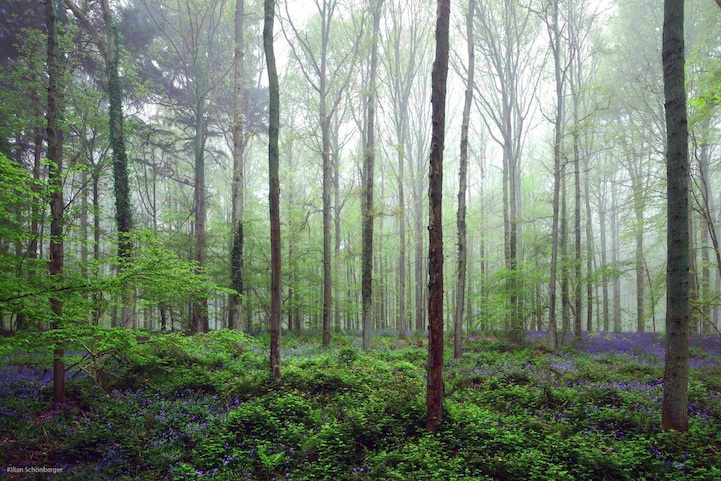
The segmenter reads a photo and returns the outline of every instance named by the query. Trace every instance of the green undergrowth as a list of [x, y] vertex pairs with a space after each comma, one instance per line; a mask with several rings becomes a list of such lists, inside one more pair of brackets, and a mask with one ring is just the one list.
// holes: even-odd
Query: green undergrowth
[[[413, 339], [402, 342], [391, 336], [374, 340], [377, 346], [368, 353], [359, 348], [355, 336], [334, 335], [329, 348], [323, 348], [317, 336], [283, 336], [283, 380], [275, 383], [268, 374], [267, 340], [227, 331], [195, 336], [117, 331], [95, 341], [96, 351], [88, 355], [89, 338], [69, 349], [76, 368], [68, 374], [68, 405], [53, 409], [47, 404], [52, 389], [38, 359], [45, 359], [43, 351], [25, 342], [3, 351], [0, 394], [0, 463], [4, 466], [62, 466], [64, 472], [41, 479], [242, 480], [246, 479], [347, 480], [721, 480], [721, 402], [718, 367], [712, 364], [692, 369], [690, 389], [690, 432], [683, 434], [660, 431], [660, 414], [662, 366], [631, 353], [590, 353], [579, 347], [554, 353], [535, 343], [519, 347], [492, 339], [471, 339], [461, 360], [446, 359], [444, 417], [436, 435], [425, 432], [425, 348]], [[7, 479], [36, 479], [15, 472]], [[709, 358], [702, 349], [695, 356]]]

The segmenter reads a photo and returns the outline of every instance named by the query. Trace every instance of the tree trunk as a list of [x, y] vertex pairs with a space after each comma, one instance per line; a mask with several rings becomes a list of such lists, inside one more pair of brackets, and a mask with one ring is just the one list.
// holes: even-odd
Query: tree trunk
[[372, 315], [373, 238], [374, 206], [373, 202], [374, 188], [375, 136], [376, 82], [378, 58], [378, 38], [380, 34], [380, 25], [381, 11], [383, 0], [377, 0], [373, 14], [373, 27], [369, 84], [367, 102], [367, 130], [363, 169], [362, 212], [362, 302], [363, 348], [369, 350], [371, 345]]
[[[620, 237], [619, 214], [618, 195], [614, 184], [611, 191], [611, 262], [615, 269], [619, 266], [620, 258]], [[614, 332], [622, 332], [621, 304], [621, 289], [620, 278], [617, 274], [613, 280], [613, 326]]]
[[398, 156], [399, 171], [398, 176], [398, 194], [399, 198], [398, 211], [399, 245], [398, 268], [398, 323], [399, 335], [402, 339], [406, 337], [406, 332], [408, 328], [407, 324], [405, 296], [406, 294], [406, 216], [405, 203], [404, 180], [404, 160], [405, 152], [399, 149]]
[[[696, 255], [697, 247], [695, 238], [696, 234], [694, 230], [693, 208], [689, 201], [688, 224], [688, 245], [689, 253], [688, 257], [689, 271], [689, 301], [690, 305], [699, 306], [699, 288], [698, 284]], [[695, 334], [699, 333], [699, 315], [694, 315], [694, 311], [691, 311], [689, 321], [689, 334]]]
[[581, 226], [581, 198], [580, 175], [580, 147], [578, 109], [579, 109], [578, 92], [573, 92], [573, 117], [574, 115], [573, 133], [574, 192], [574, 268], [575, 286], [574, 299], [575, 303], [574, 310], [574, 333], [576, 338], [580, 340], [582, 333], [582, 265]]
[[607, 271], [608, 259], [607, 261], [606, 216], [607, 212], [606, 205], [606, 183], [604, 180], [603, 185], [603, 192], [599, 199], [599, 220], [600, 252], [602, 296], [602, 316], [603, 330], [608, 332], [610, 328], [609, 293], [609, 281]]
[[551, 259], [549, 289], [549, 349], [556, 350], [560, 345], [557, 329], [556, 314], [557, 286], [557, 276], [559, 260], [559, 245], [563, 236], [563, 227], [560, 223], [561, 185], [563, 181], [561, 155], [561, 145], [564, 133], [564, 78], [561, 66], [560, 49], [560, 37], [558, 21], [558, 1], [555, 1], [552, 8], [552, 23], [548, 25], [549, 40], [554, 59], [554, 70], [556, 94], [556, 113], [554, 127], [554, 179]]
[[[567, 178], [561, 173], [561, 192], [560, 207], [561, 211], [560, 228], [560, 246], [561, 268], [561, 305], [562, 327], [562, 336], [565, 336], [570, 330], [570, 299], [569, 276], [568, 248], [567, 205]], [[562, 171], [565, 170], [566, 164], [562, 165]], [[563, 342], [563, 337], [560, 341]]]
[[[196, 85], [195, 92], [195, 98], [196, 104], [195, 108], [194, 169], [195, 182], [194, 189], [194, 206], [195, 210], [194, 225], [196, 259], [198, 267], [195, 273], [202, 274], [205, 267], [206, 246], [205, 223], [206, 219], [205, 190], [205, 151], [204, 147], [205, 139], [205, 100], [200, 88]], [[209, 328], [208, 317], [208, 298], [203, 296], [193, 301], [192, 312], [193, 328], [198, 332], [208, 332]]]
[[634, 210], [636, 218], [635, 234], [636, 240], [635, 266], [636, 276], [637, 324], [636, 328], [637, 332], [645, 332], [645, 294], [644, 271], [644, 230], [645, 224], [643, 203], [639, 198], [642, 194], [634, 184]]
[[688, 184], [689, 178], [688, 133], [684, 76], [684, 0], [665, 0], [662, 57], [663, 62], [665, 106], [667, 133], [667, 201], [668, 223], [667, 246], [667, 290], [666, 345], [662, 415], [662, 427], [666, 430], [688, 431], [688, 383], [689, 377], [688, 328], [690, 317], [688, 297], [689, 262], [688, 255]]
[[706, 334], [711, 334], [711, 305], [713, 301], [710, 295], [711, 291], [710, 252], [710, 241], [711, 233], [715, 233], [715, 227], [712, 216], [711, 197], [709, 186], [709, 144], [708, 140], [710, 117], [700, 122], [701, 138], [698, 156], [701, 203], [700, 210], [702, 221], [699, 233], [699, 242], [702, 266], [701, 271], [700, 293], [701, 307], [700, 311], [701, 333]]
[[334, 282], [333, 288], [334, 288], [333, 298], [334, 306], [334, 331], [338, 334], [341, 330], [340, 289], [340, 274], [339, 270], [340, 264], [341, 236], [341, 207], [340, 196], [339, 173], [339, 167], [340, 159], [338, 143], [338, 129], [336, 128], [334, 132], [333, 174], [334, 194], [333, 218], [334, 226], [334, 260], [333, 264]]
[[269, 142], [268, 147], [269, 169], [269, 201], [271, 256], [271, 299], [270, 322], [270, 364], [272, 377], [277, 383], [281, 377], [280, 339], [281, 335], [281, 250], [279, 169], [279, 128], [280, 124], [279, 97], [279, 85], [273, 45], [273, 32], [275, 0], [264, 0], [264, 15], [263, 42], [269, 81]]
[[326, 91], [325, 64], [326, 56], [324, 51], [321, 60], [320, 95], [319, 110], [321, 127], [322, 147], [322, 212], [323, 234], [323, 268], [322, 345], [327, 348], [330, 344], [330, 335], [332, 292], [331, 261], [331, 181], [330, 136], [330, 119], [327, 113], [326, 102]]
[[429, 188], [429, 266], [428, 303], [429, 335], [426, 406], [428, 431], [435, 433], [442, 418], [443, 379], [442, 375], [443, 361], [443, 269], [442, 207], [443, 154], [445, 133], [445, 113], [446, 91], [449, 51], [449, 34], [450, 0], [437, 0], [436, 53], [432, 74], [432, 125], [430, 155]]
[[[61, 71], [60, 73], [58, 46], [58, 19], [54, 0], [46, 0], [47, 42], [48, 100], [47, 121], [47, 156], [49, 163], [48, 183], [51, 193], [50, 203], [51, 219], [50, 255], [49, 272], [52, 282], [59, 287], [63, 281], [64, 255], [63, 222], [64, 199], [63, 194], [63, 134], [59, 124], [62, 106], [62, 90], [60, 84]], [[61, 343], [53, 352], [53, 402], [57, 404], [65, 404], [65, 386], [64, 351]], [[53, 296], [50, 300], [53, 316], [52, 329], [62, 329], [63, 301]]]
[[[130, 234], [132, 227], [132, 214], [130, 202], [130, 193], [127, 155], [124, 140], [122, 102], [123, 95], [122, 84], [119, 74], [119, 67], [120, 55], [117, 43], [118, 35], [113, 20], [108, 0], [101, 1], [105, 26], [106, 46], [106, 53], [105, 57], [108, 80], [109, 110], [109, 132], [112, 151], [114, 184], [116, 211], [116, 220], [118, 231], [118, 253], [121, 273], [130, 266], [132, 259], [132, 241]], [[134, 287], [125, 285], [122, 296], [121, 325], [128, 328], [135, 328], [134, 303]]]
[[236, 0], [235, 4], [234, 39], [234, 100], [233, 139], [233, 165], [231, 226], [232, 238], [231, 261], [231, 287], [236, 293], [229, 295], [228, 328], [242, 330], [243, 314], [242, 310], [243, 278], [243, 253], [244, 243], [243, 220], [244, 186], [244, 151], [245, 143], [243, 106], [244, 102], [243, 88], [244, 76], [244, 0]]
[[454, 316], [454, 356], [457, 360], [462, 354], [462, 330], [465, 302], [467, 266], [466, 211], [467, 179], [468, 151], [468, 134], [470, 119], [470, 114], [473, 98], [475, 62], [473, 31], [473, 16], [475, 9], [475, 0], [470, 0], [466, 20], [466, 26], [468, 49], [468, 74], [462, 118], [460, 152], [459, 182], [457, 224], [458, 234], [458, 257], [457, 272], [456, 305]]
[[586, 213], [585, 231], [586, 243], [586, 270], [587, 276], [586, 283], [586, 297], [587, 301], [586, 312], [586, 327], [587, 331], [593, 331], [593, 305], [594, 301], [593, 294], [593, 285], [592, 276], [594, 260], [593, 247], [593, 238], [592, 215], [590, 195], [589, 176], [590, 168], [588, 154], [584, 164], [586, 172], [584, 179], [585, 213]]

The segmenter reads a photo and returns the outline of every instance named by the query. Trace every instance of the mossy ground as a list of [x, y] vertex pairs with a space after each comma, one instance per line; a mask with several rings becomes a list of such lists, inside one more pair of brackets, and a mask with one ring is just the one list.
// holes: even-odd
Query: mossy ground
[[[113, 336], [105, 336], [104, 364], [84, 358], [82, 348], [71, 354], [67, 406], [51, 407], [49, 377], [37, 352], [6, 349], [0, 372], [0, 464], [7, 479], [144, 480], [218, 479], [375, 480], [721, 480], [721, 338], [696, 338], [691, 345], [690, 432], [682, 434], [660, 431], [663, 365], [663, 340], [652, 334], [591, 334], [557, 352], [548, 352], [541, 336], [531, 335], [524, 346], [513, 346], [502, 340], [481, 336], [467, 338], [463, 358], [446, 360], [444, 418], [436, 435], [424, 431], [426, 350], [419, 335], [404, 342], [391, 335], [376, 335], [371, 352], [362, 352], [357, 336], [335, 335], [330, 348], [322, 349], [318, 335], [283, 336], [283, 381], [277, 385], [269, 378], [267, 340], [224, 331], [203, 336], [132, 334], [136, 341], [113, 346]], [[46, 474], [10, 472], [7, 467], [58, 467], [62, 473]]]

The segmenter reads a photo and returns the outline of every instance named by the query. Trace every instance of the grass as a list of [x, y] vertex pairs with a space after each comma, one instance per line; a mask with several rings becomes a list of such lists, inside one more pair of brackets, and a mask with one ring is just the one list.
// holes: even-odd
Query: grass
[[[468, 339], [461, 360], [446, 359], [444, 418], [436, 435], [425, 432], [425, 349], [413, 338], [406, 342], [387, 334], [374, 337], [374, 349], [367, 353], [359, 349], [357, 335], [334, 335], [331, 348], [322, 349], [318, 335], [284, 336], [282, 382], [276, 385], [268, 376], [267, 340], [224, 331], [191, 337], [120, 331], [103, 335], [92, 363], [79, 348], [70, 359], [67, 376], [68, 404], [52, 407], [46, 352], [25, 341], [7, 340], [0, 366], [0, 465], [8, 479], [106, 480], [290, 479], [301, 480], [721, 480], [721, 339], [714, 337], [694, 338], [691, 349], [690, 432], [682, 434], [660, 430], [664, 341], [655, 334], [590, 334], [556, 352], [547, 352], [541, 334], [533, 333], [524, 347], [512, 347], [502, 340], [479, 337]], [[43, 468], [63, 468], [56, 474], [29, 472]]]

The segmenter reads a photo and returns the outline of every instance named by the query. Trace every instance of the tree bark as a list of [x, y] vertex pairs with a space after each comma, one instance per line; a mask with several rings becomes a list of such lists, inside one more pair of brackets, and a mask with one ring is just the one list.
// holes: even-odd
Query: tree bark
[[269, 140], [268, 147], [269, 169], [269, 201], [271, 256], [271, 299], [270, 322], [270, 364], [272, 377], [277, 382], [281, 377], [280, 336], [281, 332], [281, 242], [279, 196], [280, 198], [279, 179], [279, 128], [280, 122], [279, 99], [279, 85], [273, 43], [273, 30], [275, 10], [275, 0], [264, 0], [264, 15], [263, 42], [269, 81]]
[[607, 212], [606, 201], [607, 197], [606, 188], [607, 183], [604, 179], [602, 187], [603, 191], [599, 198], [598, 204], [599, 208], [599, 221], [600, 253], [602, 296], [602, 319], [603, 331], [610, 331], [609, 297], [609, 283], [607, 271], [608, 260], [607, 259], [607, 247], [606, 218]]
[[243, 315], [242, 309], [243, 279], [243, 261], [244, 235], [243, 226], [244, 180], [244, 151], [245, 143], [243, 106], [244, 106], [243, 84], [244, 80], [244, 0], [236, 0], [235, 6], [234, 37], [234, 100], [233, 137], [233, 165], [231, 226], [232, 238], [231, 263], [231, 288], [237, 292], [229, 295], [228, 329], [242, 329]]
[[[118, 232], [118, 244], [119, 274], [131, 266], [132, 258], [132, 240], [130, 236], [132, 228], [132, 208], [130, 200], [128, 161], [123, 128], [124, 119], [122, 110], [123, 90], [119, 72], [120, 53], [117, 28], [114, 23], [111, 9], [108, 0], [100, 0], [105, 28], [104, 40], [85, 13], [70, 0], [64, 0], [65, 4], [89, 33], [105, 62], [109, 105], [109, 133], [112, 158], [116, 216], [116, 224]], [[135, 328], [135, 302], [134, 287], [124, 286], [122, 292], [121, 326], [131, 328]]]
[[372, 315], [372, 292], [373, 258], [374, 188], [375, 136], [376, 82], [378, 58], [378, 38], [380, 34], [380, 19], [383, 0], [377, 0], [375, 6], [373, 14], [373, 27], [370, 70], [367, 103], [367, 130], [365, 152], [363, 166], [362, 217], [362, 284], [361, 288], [362, 304], [363, 348], [369, 350], [371, 345]]
[[[59, 125], [62, 106], [62, 92], [60, 84], [60, 75], [58, 37], [58, 21], [55, 0], [46, 0], [47, 42], [48, 100], [47, 121], [47, 155], [49, 162], [48, 182], [51, 193], [50, 205], [51, 217], [50, 255], [49, 272], [52, 282], [58, 286], [62, 282], [64, 263], [64, 252], [63, 225], [64, 211], [63, 184], [63, 133]], [[53, 400], [55, 404], [65, 404], [65, 373], [63, 357], [64, 353], [63, 347], [61, 343], [53, 350]], [[63, 301], [57, 297], [51, 297], [50, 302], [54, 318], [52, 324], [52, 329], [62, 329]]]
[[432, 111], [432, 125], [430, 155], [429, 186], [429, 261], [428, 307], [429, 329], [428, 362], [426, 405], [428, 431], [435, 433], [442, 417], [443, 379], [443, 249], [442, 226], [442, 200], [443, 154], [445, 135], [445, 111], [449, 48], [449, 34], [450, 0], [437, 0], [436, 51], [432, 74], [432, 91], [431, 95]]
[[580, 156], [579, 115], [578, 111], [579, 107], [578, 92], [573, 91], [573, 136], [572, 136], [573, 148], [574, 180], [574, 275], [575, 279], [574, 306], [574, 333], [576, 338], [580, 339], [582, 335], [582, 261], [581, 226], [581, 203]]
[[556, 312], [557, 286], [557, 278], [560, 240], [563, 236], [563, 230], [560, 224], [561, 185], [563, 181], [561, 159], [561, 144], [564, 133], [563, 125], [564, 99], [564, 80], [561, 67], [560, 52], [560, 36], [558, 32], [558, 2], [555, 2], [552, 29], [549, 33], [554, 55], [554, 68], [557, 103], [556, 108], [556, 116], [554, 130], [554, 180], [552, 234], [552, 251], [549, 287], [549, 347], [553, 350], [557, 349], [560, 344], [557, 333]]
[[[620, 236], [619, 215], [618, 194], [616, 190], [616, 186], [612, 184], [611, 195], [611, 220], [610, 224], [611, 236], [611, 262], [615, 269], [618, 267], [620, 260]], [[620, 276], [615, 275], [613, 279], [613, 284], [612, 288], [613, 294], [613, 328], [614, 332], [622, 332], [621, 303], [621, 289]]]
[[689, 360], [688, 345], [690, 314], [689, 303], [688, 212], [688, 183], [689, 179], [688, 132], [684, 75], [684, 0], [665, 0], [662, 56], [664, 80], [665, 112], [667, 131], [667, 207], [668, 223], [667, 246], [667, 290], [666, 345], [662, 415], [662, 428], [667, 430], [688, 431], [688, 369]]
[[[130, 201], [130, 194], [127, 153], [124, 140], [122, 103], [123, 95], [122, 84], [119, 74], [119, 68], [120, 54], [117, 41], [118, 35], [114, 22], [108, 0], [101, 1], [105, 26], [106, 48], [106, 71], [108, 79], [109, 113], [109, 125], [110, 142], [112, 150], [114, 185], [116, 212], [116, 220], [118, 231], [118, 253], [120, 265], [120, 272], [130, 267], [132, 260], [132, 241], [130, 234], [132, 227], [132, 213]], [[123, 298], [121, 314], [121, 326], [129, 328], [135, 328], [134, 288], [126, 285], [123, 289]]]
[[[194, 166], [194, 207], [195, 211], [194, 220], [195, 248], [197, 267], [196, 274], [202, 274], [205, 268], [206, 246], [206, 238], [205, 225], [206, 221], [205, 170], [205, 96], [200, 85], [194, 85], [195, 109]], [[208, 315], [208, 300], [206, 295], [193, 300], [192, 315], [193, 326], [196, 332], [208, 332], [209, 328]], [[204, 75], [200, 72], [197, 63], [195, 64], [196, 76]]]
[[473, 16], [475, 9], [475, 0], [470, 0], [466, 20], [466, 27], [468, 50], [468, 75], [462, 116], [460, 154], [458, 204], [457, 220], [458, 238], [458, 257], [457, 272], [456, 305], [454, 316], [454, 356], [457, 360], [462, 354], [462, 330], [465, 302], [467, 266], [467, 240], [466, 211], [468, 148], [468, 135], [470, 119], [470, 114], [473, 98], [475, 62], [475, 57], [473, 33]]

